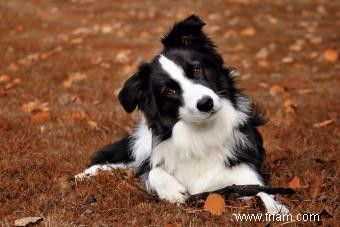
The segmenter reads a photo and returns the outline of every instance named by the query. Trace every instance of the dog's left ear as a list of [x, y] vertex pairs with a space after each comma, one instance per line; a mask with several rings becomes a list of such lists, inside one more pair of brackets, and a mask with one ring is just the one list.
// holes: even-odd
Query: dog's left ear
[[161, 40], [165, 48], [166, 47], [185, 47], [202, 48], [206, 47], [207, 48], [214, 48], [214, 46], [210, 39], [203, 33], [202, 29], [205, 24], [197, 15], [192, 15], [182, 21], [175, 24], [168, 34], [165, 35]]
[[149, 73], [149, 65], [147, 64], [141, 64], [139, 67], [138, 71], [126, 81], [122, 89], [119, 93], [118, 97], [120, 102], [126, 111], [129, 113], [133, 112], [137, 107], [141, 107], [144, 101], [145, 97], [144, 98], [145, 89], [143, 86], [143, 82], [146, 76], [147, 77]]

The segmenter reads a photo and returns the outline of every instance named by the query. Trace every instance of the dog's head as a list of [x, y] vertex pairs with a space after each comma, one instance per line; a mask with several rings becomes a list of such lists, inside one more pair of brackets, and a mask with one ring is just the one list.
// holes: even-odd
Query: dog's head
[[233, 80], [229, 69], [224, 67], [221, 55], [216, 50], [216, 48], [211, 39], [201, 30], [205, 24], [201, 19], [193, 15], [174, 25], [170, 32], [161, 39], [164, 49], [149, 63], [142, 64], [136, 73], [126, 81], [123, 88], [119, 94], [119, 100], [127, 112], [131, 112], [138, 107], [144, 114], [151, 128], [161, 133], [167, 131], [172, 128], [175, 123], [180, 120], [190, 124], [200, 124], [208, 121], [214, 118], [213, 115], [221, 109], [221, 99], [227, 99], [234, 104], [234, 98], [235, 89], [233, 85]]

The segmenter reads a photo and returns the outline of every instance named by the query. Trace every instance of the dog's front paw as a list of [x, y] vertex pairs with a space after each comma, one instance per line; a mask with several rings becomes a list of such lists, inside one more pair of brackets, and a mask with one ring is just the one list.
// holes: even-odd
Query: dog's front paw
[[177, 182], [175, 182], [170, 185], [164, 185], [164, 187], [160, 187], [156, 189], [156, 191], [158, 195], [161, 199], [164, 199], [172, 203], [185, 203], [185, 202], [189, 195], [185, 187]]
[[171, 175], [162, 169], [157, 167], [151, 170], [148, 177], [147, 187], [152, 191], [155, 191], [159, 197], [173, 203], [184, 203], [188, 197], [189, 196], [186, 188], [180, 183]]

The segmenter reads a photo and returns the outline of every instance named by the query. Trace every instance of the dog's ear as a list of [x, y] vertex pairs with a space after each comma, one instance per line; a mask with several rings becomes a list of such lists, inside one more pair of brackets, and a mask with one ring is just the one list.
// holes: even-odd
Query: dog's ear
[[119, 93], [118, 97], [120, 102], [126, 111], [129, 113], [133, 112], [136, 108], [142, 98], [143, 94], [143, 82], [145, 78], [149, 72], [149, 65], [147, 64], [143, 64], [139, 66], [139, 70], [132, 76], [126, 81], [122, 89]]
[[168, 34], [165, 35], [161, 40], [165, 48], [166, 47], [202, 47], [206, 46], [209, 47], [213, 47], [211, 40], [203, 33], [202, 29], [205, 24], [197, 15], [192, 15], [182, 21], [175, 24]]
[[165, 35], [161, 40], [165, 48], [173, 47], [178, 48], [184, 48], [195, 49], [195, 50], [210, 54], [211, 57], [215, 58], [215, 62], [218, 64], [223, 65], [223, 60], [220, 54], [216, 51], [216, 47], [213, 42], [202, 30], [205, 24], [198, 16], [192, 15], [180, 22], [175, 24], [168, 34]]

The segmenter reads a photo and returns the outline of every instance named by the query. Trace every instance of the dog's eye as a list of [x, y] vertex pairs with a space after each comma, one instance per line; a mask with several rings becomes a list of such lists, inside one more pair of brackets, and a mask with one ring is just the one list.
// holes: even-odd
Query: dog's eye
[[201, 66], [197, 65], [196, 64], [193, 68], [193, 76], [197, 78], [201, 78], [202, 76], [203, 70]]
[[176, 90], [168, 88], [168, 89], [165, 90], [164, 94], [169, 97], [172, 97], [176, 95]]

